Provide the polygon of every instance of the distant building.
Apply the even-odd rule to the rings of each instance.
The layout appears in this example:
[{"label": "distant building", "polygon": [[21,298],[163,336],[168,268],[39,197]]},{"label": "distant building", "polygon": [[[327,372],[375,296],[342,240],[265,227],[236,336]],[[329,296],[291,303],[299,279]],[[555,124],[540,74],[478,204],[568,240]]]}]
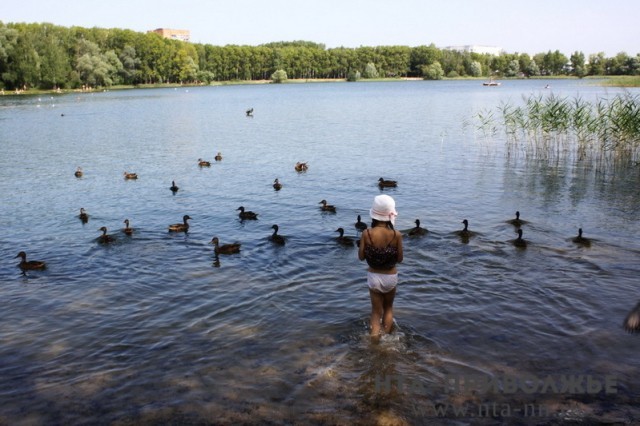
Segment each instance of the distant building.
[{"label": "distant building", "polygon": [[497,46],[470,45],[463,45],[459,46],[448,46],[443,48],[447,50],[452,50],[471,53],[486,54],[495,55],[493,56],[498,56],[504,52],[502,48]]},{"label": "distant building", "polygon": [[148,31],[149,33],[152,32],[160,34],[164,38],[179,40],[187,42],[191,41],[190,40],[190,30],[182,30],[162,28],[157,29]]}]

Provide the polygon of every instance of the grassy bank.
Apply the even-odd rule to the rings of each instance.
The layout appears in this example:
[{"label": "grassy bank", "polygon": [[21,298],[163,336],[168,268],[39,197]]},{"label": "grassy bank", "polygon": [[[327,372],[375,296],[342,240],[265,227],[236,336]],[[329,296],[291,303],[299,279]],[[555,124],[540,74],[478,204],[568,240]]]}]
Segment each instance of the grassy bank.
[{"label": "grassy bank", "polygon": [[[23,95],[41,95],[75,93],[100,92],[111,90],[122,90],[138,88],[142,89],[163,88],[177,88],[211,86],[248,85],[273,84],[272,80],[233,80],[229,81],[214,81],[208,84],[185,84],[173,83],[151,84],[127,85],[117,85],[106,88],[97,88],[87,91],[76,89],[46,90],[32,89],[18,92],[6,90],[0,93],[0,95],[8,96]],[[584,78],[590,80],[594,80],[594,84],[611,87],[640,87],[640,76],[590,76]],[[341,78],[339,79],[289,79],[280,84],[326,83],[324,82],[346,82],[346,79]],[[409,81],[422,80],[422,78],[407,78],[398,77],[394,78],[361,79],[357,82],[378,82]],[[456,77],[454,78],[443,78],[443,80],[476,80],[483,81],[487,79],[486,77]],[[559,79],[576,78],[567,76],[538,76],[530,79]],[[520,78],[500,78],[501,81],[507,80],[517,80]]]}]

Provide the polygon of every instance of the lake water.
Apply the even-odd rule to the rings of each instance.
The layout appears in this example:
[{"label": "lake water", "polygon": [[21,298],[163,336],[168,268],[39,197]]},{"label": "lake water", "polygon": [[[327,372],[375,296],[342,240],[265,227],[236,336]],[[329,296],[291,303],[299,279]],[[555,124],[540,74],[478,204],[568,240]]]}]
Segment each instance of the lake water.
[{"label": "lake water", "polygon": [[[624,169],[613,177],[566,161],[550,162],[526,156],[506,156],[504,134],[485,135],[472,122],[479,111],[541,93],[595,99],[623,92],[578,80],[505,81],[501,87],[484,87],[477,81],[297,84],[136,90],[33,97],[0,96],[0,224],[3,231],[0,240],[0,424],[179,423],[373,424],[483,423],[639,422],[640,338],[623,332],[621,322],[639,298],[640,167]],[[423,238],[405,238],[405,256],[395,303],[396,331],[375,345],[368,339],[369,296],[365,282],[366,265],[358,261],[356,249],[336,244],[338,226],[354,237],[357,214],[366,219],[380,177],[398,180],[398,187],[383,191],[397,200],[397,229],[410,229],[417,217],[430,232]],[[502,384],[532,376],[561,383],[558,388],[450,389],[451,380],[491,379]],[[513,248],[514,227],[506,222],[518,209],[522,213],[527,250]],[[21,273],[16,255],[24,249],[30,259],[47,261],[47,270]],[[212,236],[224,243],[242,242],[241,253],[214,259]],[[593,392],[569,382],[588,379],[596,383],[613,380],[616,392]],[[187,214],[191,217],[189,233],[169,233],[167,228]],[[455,234],[466,217],[476,235],[465,244]],[[593,241],[589,249],[570,242],[580,226]],[[288,242],[280,248],[267,239],[276,223]],[[258,221],[239,221],[237,207],[258,212]],[[98,244],[101,225],[117,238],[113,244]],[[319,211],[322,198],[338,208],[334,215]],[[434,413],[437,408],[470,410],[466,415]],[[127,217],[135,230],[131,238],[120,232]],[[541,412],[529,416],[522,404],[535,404]],[[308,172],[294,171],[296,161],[308,161]],[[85,225],[77,217],[81,207],[91,216]],[[498,412],[481,412],[486,404],[499,404]],[[138,173],[138,180],[124,180],[123,171]],[[284,184],[278,193],[271,186],[276,177]],[[198,167],[198,158],[211,161],[211,167]],[[169,189],[173,179],[181,189],[174,195]],[[85,171],[82,178],[73,177],[78,165]]]}]

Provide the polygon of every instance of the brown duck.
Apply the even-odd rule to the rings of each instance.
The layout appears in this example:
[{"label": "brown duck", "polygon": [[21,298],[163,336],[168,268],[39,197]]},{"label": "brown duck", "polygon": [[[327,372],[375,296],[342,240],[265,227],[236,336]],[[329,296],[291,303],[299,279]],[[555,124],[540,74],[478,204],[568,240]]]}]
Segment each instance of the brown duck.
[{"label": "brown duck", "polygon": [[240,211],[239,216],[240,220],[257,220],[257,218],[258,214],[251,211],[245,211],[245,207],[241,206],[235,210]]},{"label": "brown duck", "polygon": [[380,177],[378,181],[378,185],[380,188],[391,187],[397,187],[397,181],[393,180],[385,180],[384,178]]},{"label": "brown duck", "polygon": [[30,270],[42,270],[46,269],[46,263],[42,261],[32,260],[27,262],[27,256],[25,252],[21,250],[15,258],[21,257],[21,262],[17,266],[21,268],[23,271]]},{"label": "brown duck", "polygon": [[584,247],[590,247],[591,243],[590,239],[583,236],[583,232],[582,228],[578,228],[578,235],[572,239],[573,242]]},{"label": "brown duck", "polygon": [[294,167],[297,172],[303,172],[308,170],[308,166],[307,162],[297,162],[295,166]]},{"label": "brown duck", "polygon": [[408,235],[413,236],[420,236],[424,235],[428,232],[427,229],[421,227],[421,223],[419,219],[415,219],[415,224],[416,226],[408,231]]},{"label": "brown duck", "polygon": [[169,225],[169,232],[187,232],[189,228],[189,225],[187,221],[191,219],[189,215],[184,215],[183,218],[183,223],[180,223]]},{"label": "brown duck", "polygon": [[215,248],[215,255],[222,254],[235,254],[240,252],[241,243],[234,243],[219,245],[219,241],[218,237],[213,237],[211,241]]},{"label": "brown duck", "polygon": [[80,213],[78,216],[78,217],[82,222],[83,224],[88,222],[89,218],[89,216],[86,212],[84,208],[80,208]]},{"label": "brown duck", "polygon": [[99,236],[98,239],[99,242],[104,244],[113,242],[115,240],[112,236],[107,234],[107,228],[103,226],[97,230],[102,231],[102,235]]},{"label": "brown duck", "polygon": [[337,242],[342,245],[347,246],[352,246],[354,245],[354,241],[351,237],[345,236],[344,235],[344,229],[340,227],[334,232],[339,232],[339,236],[336,239]]},{"label": "brown duck", "polygon": [[125,228],[122,229],[122,232],[129,236],[131,236],[133,233],[133,228],[130,227],[130,221],[127,219],[126,219],[122,222],[125,223]]},{"label": "brown duck", "polygon": [[327,201],[323,199],[318,203],[323,205],[320,208],[322,211],[334,213],[336,212],[336,207],[333,205],[327,204]]},{"label": "brown duck", "polygon": [[279,228],[277,224],[273,224],[272,229],[274,230],[272,234],[269,238],[273,243],[280,245],[285,245],[285,238],[281,235],[278,234],[278,232]]}]

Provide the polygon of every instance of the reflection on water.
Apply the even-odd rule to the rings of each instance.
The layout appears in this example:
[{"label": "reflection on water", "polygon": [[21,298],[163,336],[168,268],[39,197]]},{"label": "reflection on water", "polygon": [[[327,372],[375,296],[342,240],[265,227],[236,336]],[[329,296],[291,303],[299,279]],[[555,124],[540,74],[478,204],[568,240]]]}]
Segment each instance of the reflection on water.
[{"label": "reflection on water", "polygon": [[[514,82],[490,92],[473,82],[427,82],[226,87],[115,92],[42,98],[10,97],[1,98],[0,223],[5,232],[0,240],[3,316],[0,326],[0,423],[44,423],[259,423],[422,423],[425,418],[461,418],[519,424],[530,420],[519,407],[533,402],[547,410],[533,422],[638,420],[640,415],[636,407],[639,339],[622,331],[621,322],[638,297],[638,167],[633,165],[602,174],[597,168],[567,160],[507,155],[500,134],[488,141],[461,124],[473,111],[544,87],[544,82]],[[336,228],[357,239],[356,218],[366,216],[381,176],[399,181],[397,188],[383,189],[398,202],[398,229],[409,230],[418,218],[429,234],[407,238],[395,308],[397,331],[376,345],[368,337],[369,300],[363,266],[353,249],[336,243]],[[567,375],[616,376],[617,394],[446,391],[449,377],[521,377],[528,374],[538,377]],[[48,263],[48,270],[20,273],[15,256],[21,250]],[[240,254],[214,256],[213,235],[223,242],[242,242]],[[572,80],[554,83],[554,90],[592,94],[599,89]],[[518,251],[510,242],[517,236],[510,219],[520,210],[527,247]],[[187,213],[191,218],[188,233],[167,231]],[[571,241],[580,226],[593,242],[589,248]],[[102,225],[117,239],[111,245],[96,242]],[[257,221],[239,221],[237,207],[258,212]],[[276,247],[269,238],[276,223],[287,244]],[[457,234],[465,218],[474,234],[465,242]],[[512,412],[476,414],[489,402]],[[338,208],[335,214],[322,214],[317,202],[324,199]],[[220,151],[224,159],[201,169],[196,159],[210,160]],[[474,410],[475,415],[435,412],[456,407]],[[297,161],[308,161],[310,170],[300,175],[293,169]],[[124,218],[136,229],[130,237],[122,232]],[[77,219],[80,207],[91,215],[86,224]],[[122,179],[125,170],[139,174],[135,182]],[[280,191],[272,190],[275,177],[284,185]],[[80,179],[72,175],[79,165],[85,173]],[[169,191],[173,180],[181,190]]]}]

